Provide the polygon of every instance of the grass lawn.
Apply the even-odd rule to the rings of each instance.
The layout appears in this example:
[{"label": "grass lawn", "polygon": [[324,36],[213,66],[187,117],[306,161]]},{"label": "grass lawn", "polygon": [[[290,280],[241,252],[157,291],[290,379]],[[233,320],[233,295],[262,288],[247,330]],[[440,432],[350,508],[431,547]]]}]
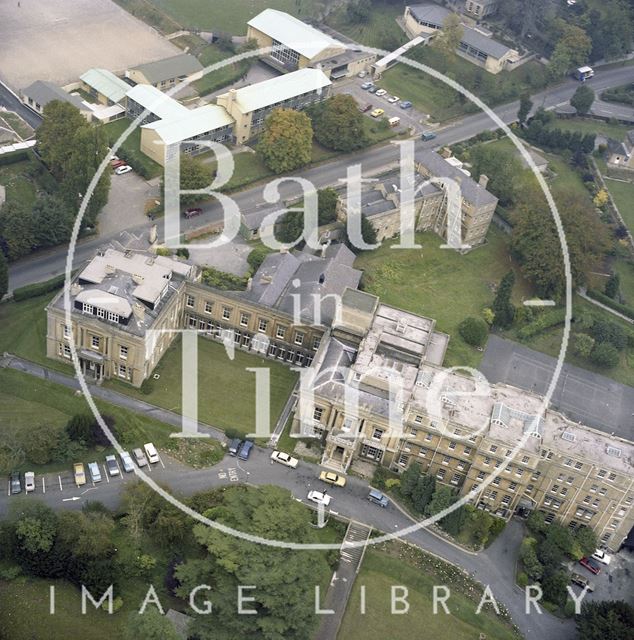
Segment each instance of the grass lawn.
[{"label": "grass lawn", "polygon": [[[208,73],[198,80],[191,84],[197,90],[200,95],[205,95],[235,82],[246,73],[251,65],[256,62],[257,58],[253,57]],[[204,68],[232,56],[234,54],[213,44],[208,44],[200,52],[199,59]]]},{"label": "grass lawn", "polygon": [[[451,587],[451,599],[446,603],[452,614],[446,615],[440,608],[438,616],[433,614],[432,596],[434,584],[447,584],[443,576],[435,575],[428,565],[422,571],[417,559],[422,553],[399,543],[388,546],[389,551],[370,548],[366,553],[361,569],[354,586],[338,636],[338,640],[382,640],[386,638],[450,638],[454,640],[476,640],[482,632],[488,640],[510,640],[518,637],[507,623],[488,611],[490,604],[483,608],[481,615],[476,615],[479,597],[472,599]],[[409,613],[401,615],[392,615],[390,609],[390,592],[392,585],[402,585],[408,588]],[[364,584],[366,589],[366,614],[360,614],[360,588]],[[440,561],[434,561],[440,570],[448,565]]]},{"label": "grass lawn", "polygon": [[[634,307],[634,263],[623,250],[623,255],[619,255],[613,266],[613,267],[620,277],[620,292],[623,302]],[[605,284],[606,279],[604,277],[597,288],[602,291]]]},{"label": "grass lawn", "polygon": [[599,120],[580,118],[559,118],[549,125],[550,128],[556,128],[573,132],[578,131],[584,134],[588,133],[601,134],[612,138],[619,141],[623,140],[626,132],[631,128],[627,126],[619,124],[613,124]]},{"label": "grass lawn", "polygon": [[0,120],[4,120],[7,125],[24,140],[31,137],[34,132],[32,128],[18,115],[11,111],[6,111],[1,113],[1,117]]},{"label": "grass lawn", "polygon": [[[235,429],[245,434],[255,432],[255,373],[246,371],[246,367],[264,367],[270,370],[270,407],[271,427],[272,429],[297,379],[297,374],[283,365],[237,350],[233,361],[228,358],[223,345],[204,338],[199,338],[199,420],[222,429]],[[160,380],[152,380],[152,392],[146,395],[140,391],[117,381],[106,382],[106,386],[162,407],[178,412],[181,408],[181,345],[179,339],[166,352],[156,370],[160,375]]]},{"label": "grass lawn", "polygon": [[[140,151],[141,132],[141,128],[137,127],[130,134],[123,143],[121,147],[129,156],[134,157],[135,161],[142,165],[146,169],[148,179],[156,177],[162,174],[163,170],[161,166],[150,158]],[[132,122],[127,118],[121,118],[121,119],[102,125],[105,130],[109,145],[113,144],[129,126]]]},{"label": "grass lawn", "polygon": [[30,164],[26,159],[12,164],[0,166],[0,184],[6,187],[6,196],[8,201],[20,202],[28,208],[32,207],[36,200],[36,186],[27,173]]},{"label": "grass lawn", "polygon": [[517,303],[531,295],[531,288],[522,278],[517,267],[510,259],[508,253],[508,237],[492,225],[488,234],[488,243],[464,255],[440,247],[442,240],[433,233],[419,234],[416,241],[423,246],[422,250],[391,250],[390,246],[394,242],[386,243],[377,250],[361,254],[353,266],[363,270],[362,289],[379,296],[382,302],[435,319],[437,329],[451,335],[445,362],[447,366],[460,365],[477,366],[483,354],[465,343],[456,329],[466,316],[481,316],[482,310],[491,305],[494,295],[490,286],[498,283],[507,271],[512,268],[516,274],[515,298]]},{"label": "grass lawn", "polygon": [[631,232],[634,231],[634,184],[614,179],[605,178],[606,185],[628,228]]}]

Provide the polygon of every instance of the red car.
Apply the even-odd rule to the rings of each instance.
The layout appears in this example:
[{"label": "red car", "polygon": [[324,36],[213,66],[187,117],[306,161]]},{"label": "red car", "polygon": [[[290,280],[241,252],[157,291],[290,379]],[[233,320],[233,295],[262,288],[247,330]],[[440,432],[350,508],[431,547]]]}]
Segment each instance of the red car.
[{"label": "red car", "polygon": [[370,111],[372,108],[372,104],[367,104],[365,105],[361,106],[360,105],[359,110],[363,113]]},{"label": "red car", "polygon": [[200,208],[189,208],[185,210],[184,215],[187,219],[197,216],[203,213],[203,210]]},{"label": "red car", "polygon": [[113,169],[117,169],[118,167],[123,166],[127,164],[126,162],[120,159],[115,159],[117,160],[113,160],[111,164]]},{"label": "red car", "polygon": [[578,561],[585,568],[595,575],[599,574],[601,570],[601,566],[595,561],[592,558],[584,557]]}]

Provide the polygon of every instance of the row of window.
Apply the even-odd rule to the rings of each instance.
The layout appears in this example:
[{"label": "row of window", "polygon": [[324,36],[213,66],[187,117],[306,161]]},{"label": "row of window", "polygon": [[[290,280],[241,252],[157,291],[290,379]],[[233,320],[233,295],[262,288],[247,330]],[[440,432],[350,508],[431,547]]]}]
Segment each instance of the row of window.
[{"label": "row of window", "polygon": [[106,319],[112,322],[119,323],[120,319],[120,315],[109,311],[104,310],[103,308],[97,307],[96,308],[91,304],[87,303],[83,303],[82,309],[84,313],[91,315],[95,315],[101,319]]},{"label": "row of window", "polygon": [[[113,363],[113,371],[116,376],[126,379],[130,379],[132,372],[132,368],[128,367],[124,364],[120,363]],[[71,358],[71,350],[69,345],[65,343],[60,343],[58,346],[58,352],[59,356],[69,359]]]}]

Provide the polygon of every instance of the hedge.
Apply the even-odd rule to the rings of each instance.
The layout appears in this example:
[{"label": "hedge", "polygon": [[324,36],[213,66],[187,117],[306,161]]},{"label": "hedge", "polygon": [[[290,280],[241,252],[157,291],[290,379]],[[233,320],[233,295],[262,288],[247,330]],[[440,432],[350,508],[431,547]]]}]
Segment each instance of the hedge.
[{"label": "hedge", "polygon": [[520,339],[524,339],[532,337],[551,327],[555,326],[564,322],[565,320],[565,309],[561,308],[547,311],[538,316],[536,319],[518,330],[517,334]]},{"label": "hedge", "polygon": [[13,299],[17,302],[42,295],[49,292],[59,289],[63,286],[65,278],[65,274],[61,275],[46,281],[25,286],[14,290],[13,293]]},{"label": "hedge", "polygon": [[587,295],[592,298],[633,320],[634,320],[634,309],[618,302],[598,291],[592,290],[588,290]]},{"label": "hedge", "polygon": [[18,150],[0,155],[0,166],[7,165],[29,159],[28,150]]}]

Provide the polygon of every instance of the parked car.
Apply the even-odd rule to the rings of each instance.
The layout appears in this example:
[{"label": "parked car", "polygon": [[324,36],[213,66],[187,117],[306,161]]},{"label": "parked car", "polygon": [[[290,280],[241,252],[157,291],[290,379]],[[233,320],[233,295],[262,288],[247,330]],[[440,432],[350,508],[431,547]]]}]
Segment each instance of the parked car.
[{"label": "parked car", "polygon": [[377,93],[379,89],[374,85],[372,85],[372,86],[368,88],[368,92],[371,93],[375,94]]},{"label": "parked car", "polygon": [[25,472],[24,476],[24,480],[25,490],[27,494],[35,490],[35,476],[34,472]]},{"label": "parked car", "polygon": [[367,499],[371,502],[380,506],[384,508],[388,506],[389,502],[388,498],[384,494],[379,491],[375,489],[370,489]]},{"label": "parked car", "polygon": [[346,483],[346,478],[333,472],[323,471],[319,475],[320,480],[333,485],[343,487]]},{"label": "parked car", "polygon": [[578,561],[585,568],[595,575],[599,574],[601,570],[601,566],[596,561],[591,558],[584,557]]},{"label": "parked car", "polygon": [[367,73],[365,70],[361,70],[363,71],[358,72],[357,76],[360,78],[362,78],[366,77]]},{"label": "parked car", "polygon": [[86,477],[83,463],[74,463],[74,477],[75,483],[78,487],[83,486],[86,482]]},{"label": "parked car", "polygon": [[138,466],[141,467],[146,466],[148,463],[144,453],[141,448],[135,448],[132,452]]},{"label": "parked car", "polygon": [[372,104],[368,103],[368,104],[360,106],[359,109],[362,113],[365,113],[371,110],[372,108]]},{"label": "parked car", "polygon": [[240,447],[238,454],[238,458],[242,460],[248,460],[251,451],[253,447],[253,441],[245,440]]},{"label": "parked car", "polygon": [[411,101],[406,101],[401,101],[399,105],[400,108],[403,109],[408,109],[412,107],[412,105]]},{"label": "parked car", "polygon": [[380,108],[377,108],[372,111],[370,115],[375,118],[377,118],[384,114],[384,110]]},{"label": "parked car", "polygon": [[228,452],[230,456],[237,456],[241,446],[242,442],[239,438],[233,438],[229,443],[228,448]]},{"label": "parked car", "polygon": [[115,174],[118,175],[122,175],[132,171],[132,167],[128,165],[124,165],[117,167],[115,170]]},{"label": "parked car", "polygon": [[19,472],[12,472],[10,475],[10,490],[11,494],[17,494],[21,493],[22,489],[21,481]]},{"label": "parked car", "polygon": [[87,464],[88,470],[91,478],[94,483],[99,482],[103,479],[100,472],[99,466],[96,462],[92,462]]},{"label": "parked car", "polygon": [[115,455],[108,455],[105,459],[106,466],[108,470],[109,476],[115,476],[120,474],[120,470],[117,463]]},{"label": "parked car", "polygon": [[272,461],[277,462],[285,466],[292,468],[296,468],[298,464],[298,460],[286,453],[281,451],[273,451],[270,457]]},{"label": "parked car", "polygon": [[144,444],[144,449],[148,460],[150,464],[154,464],[159,462],[159,456],[155,446],[151,443]]},{"label": "parked car", "polygon": [[424,141],[429,141],[434,139],[437,137],[435,133],[429,131],[427,132],[423,132],[421,135],[421,139]]},{"label": "parked car", "polygon": [[571,573],[571,581],[572,583],[585,589],[590,592],[594,591],[595,588],[593,583],[591,582],[585,577],[577,573]]},{"label": "parked car", "polygon": [[121,460],[123,469],[126,473],[134,471],[134,467],[132,459],[129,452],[123,450],[120,455]]},{"label": "parked car", "polygon": [[592,554],[591,558],[598,561],[604,565],[609,566],[613,557],[602,549],[598,549]]},{"label": "parked car", "polygon": [[307,497],[312,502],[328,507],[331,501],[331,496],[324,492],[314,491],[310,491]]},{"label": "parked car", "polygon": [[397,96],[392,96],[387,99],[388,103],[394,104],[395,103],[399,101],[401,99]]},{"label": "parked car", "polygon": [[371,82],[369,81],[361,84],[361,88],[364,90],[367,90],[374,86],[375,85]]},{"label": "parked car", "polygon": [[121,166],[125,166],[127,165],[126,161],[122,160],[118,158],[115,158],[111,163],[111,164],[114,170],[115,169]]},{"label": "parked car", "polygon": [[399,125],[400,123],[400,118],[398,117],[392,117],[388,119],[388,123],[390,127],[395,127]]},{"label": "parked car", "polygon": [[203,212],[202,208],[189,208],[184,211],[184,214],[185,218],[189,219],[202,214]]},{"label": "parked car", "polygon": [[387,91],[384,89],[379,89],[376,91],[376,95],[380,97],[381,97],[387,94]]}]

